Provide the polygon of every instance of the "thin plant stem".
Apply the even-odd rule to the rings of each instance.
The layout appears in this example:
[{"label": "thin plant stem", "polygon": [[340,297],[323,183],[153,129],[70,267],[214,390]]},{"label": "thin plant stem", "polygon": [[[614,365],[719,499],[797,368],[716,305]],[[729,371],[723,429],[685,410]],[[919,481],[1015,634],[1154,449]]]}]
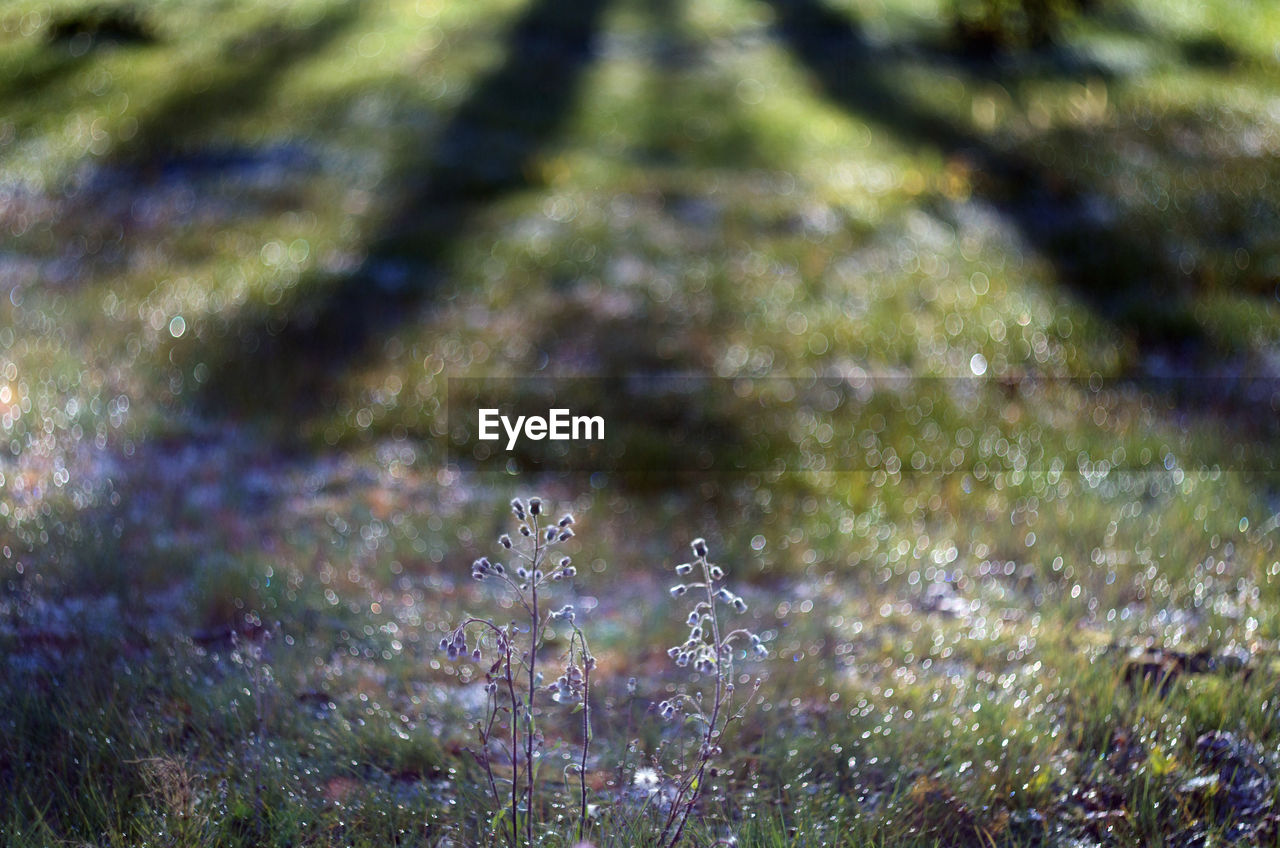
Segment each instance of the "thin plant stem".
[{"label": "thin plant stem", "polygon": [[534,715],[534,703],[536,688],[536,666],[541,626],[539,617],[538,578],[542,552],[540,530],[537,514],[530,515],[534,544],[534,551],[531,565],[533,572],[530,577],[531,595],[531,624],[530,647],[528,665],[528,703],[526,713],[526,772],[527,794],[526,829],[528,845],[533,846],[533,810],[536,785],[536,773],[534,759],[534,738],[535,734]]},{"label": "thin plant stem", "polygon": [[[711,758],[714,745],[718,735],[717,727],[725,695],[724,687],[725,677],[723,645],[719,629],[716,599],[711,572],[706,556],[698,556],[698,561],[703,574],[703,582],[710,610],[709,614],[714,652],[715,685],[712,710],[703,738],[696,767],[691,769],[690,776],[683,781],[672,806],[660,837],[662,844],[674,847],[679,843],[689,816],[701,793],[707,764]],[[667,833],[671,833],[670,841],[666,841]],[[674,823],[675,831],[670,832]]]},{"label": "thin plant stem", "polygon": [[[582,727],[583,736],[581,747],[579,770],[580,796],[580,812],[577,836],[579,843],[584,840],[588,807],[587,800],[586,770],[589,747],[591,739],[590,706],[591,661],[584,634],[574,625],[574,635],[578,642],[584,675],[582,697],[583,712]],[[572,663],[572,643],[571,641],[570,659]]]}]

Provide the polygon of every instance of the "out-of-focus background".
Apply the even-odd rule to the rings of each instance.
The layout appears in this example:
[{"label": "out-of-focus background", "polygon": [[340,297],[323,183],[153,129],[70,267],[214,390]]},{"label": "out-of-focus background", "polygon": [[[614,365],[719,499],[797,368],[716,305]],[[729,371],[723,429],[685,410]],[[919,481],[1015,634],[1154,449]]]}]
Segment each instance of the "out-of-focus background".
[{"label": "out-of-focus background", "polygon": [[[664,599],[668,570],[702,534],[732,574],[769,649],[760,704],[707,804],[707,839],[732,833],[745,844],[827,844],[860,832],[896,844],[1203,844],[1204,838],[1274,840],[1278,769],[1276,394],[1280,369],[1280,9],[1256,0],[372,0],[93,2],[12,0],[0,9],[0,827],[11,845],[469,845],[483,833],[466,746],[476,673],[433,652],[442,630],[492,597],[467,572],[507,525],[507,499],[535,492],[578,515],[576,600],[601,653],[600,736],[680,681],[664,653],[682,623]],[[446,451],[450,378],[626,378],[777,378],[760,391],[690,393],[676,412],[609,391],[586,397],[662,471],[505,472]],[[740,472],[702,461],[698,437],[750,456]],[[606,755],[597,783],[617,778]]]}]

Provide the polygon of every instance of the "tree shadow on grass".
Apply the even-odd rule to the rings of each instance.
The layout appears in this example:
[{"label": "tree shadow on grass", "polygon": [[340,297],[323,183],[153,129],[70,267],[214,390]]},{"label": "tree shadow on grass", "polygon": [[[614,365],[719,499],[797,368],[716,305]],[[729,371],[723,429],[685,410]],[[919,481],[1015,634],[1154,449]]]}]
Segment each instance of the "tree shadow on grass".
[{"label": "tree shadow on grass", "polygon": [[[888,51],[869,41],[857,23],[814,0],[769,0],[776,14],[775,29],[780,41],[805,65],[821,94],[850,113],[876,123],[910,145],[933,150],[970,173],[977,198],[993,206],[1030,246],[1052,263],[1059,280],[1135,341],[1143,353],[1166,349],[1189,350],[1203,356],[1218,344],[1190,314],[1202,282],[1195,270],[1188,270],[1168,243],[1167,228],[1173,211],[1164,212],[1152,204],[1139,212],[1077,165],[1080,161],[1099,160],[1111,138],[1098,131],[1074,130],[1035,148],[1010,146],[928,103],[903,77],[917,60]],[[996,81],[980,63],[954,64],[973,82]],[[1204,249],[1216,248],[1209,240],[1230,234],[1209,233],[1201,237]],[[1125,164],[1121,152],[1115,165]]]},{"label": "tree shadow on grass", "polygon": [[65,45],[47,45],[29,57],[23,67],[7,79],[0,82],[0,103],[10,103],[20,100],[28,100],[40,97],[41,93],[56,86],[85,66],[93,54],[89,51],[74,53]]},{"label": "tree shadow on grass", "polygon": [[301,27],[275,22],[228,41],[221,48],[219,61],[184,75],[169,92],[140,116],[136,134],[112,156],[113,160],[145,174],[148,168],[163,167],[187,155],[183,148],[203,148],[221,123],[241,119],[265,102],[284,73],[309,57],[321,53],[350,30],[360,17],[365,4],[356,0],[334,6],[314,22]]},{"label": "tree shadow on grass", "polygon": [[595,40],[608,0],[535,0],[509,30],[503,63],[483,77],[426,150],[410,150],[396,169],[395,195],[387,204],[380,232],[368,244],[359,268],[337,277],[315,274],[296,285],[297,297],[283,309],[260,314],[233,330],[222,359],[214,363],[200,398],[201,405],[270,425],[290,427],[322,411],[331,400],[335,383],[382,336],[405,321],[413,320],[434,294],[450,250],[480,212],[503,197],[536,183],[530,172],[537,156],[558,136],[577,99],[580,79],[595,56]]},{"label": "tree shadow on grass", "polygon": [[[129,138],[119,137],[99,162],[78,170],[66,180],[54,225],[25,235],[24,251],[80,260],[93,259],[97,271],[109,274],[132,250],[145,249],[160,229],[169,230],[207,214],[216,203],[207,190],[220,178],[254,178],[312,163],[305,147],[286,145],[255,147],[228,142],[225,132],[261,110],[289,70],[334,43],[360,18],[360,1],[338,5],[311,23],[299,26],[274,21],[222,43],[214,60],[177,62],[171,71],[172,83],[151,102],[141,98],[131,115],[138,123]],[[54,87],[97,55],[94,47],[76,58],[63,44],[56,43],[47,46],[29,72],[42,76],[39,85]],[[86,244],[108,245],[103,252],[77,247]],[[38,101],[38,90],[13,94]],[[0,103],[10,92],[0,85]],[[144,44],[127,49],[152,49]],[[94,279],[93,273],[76,279]]]}]

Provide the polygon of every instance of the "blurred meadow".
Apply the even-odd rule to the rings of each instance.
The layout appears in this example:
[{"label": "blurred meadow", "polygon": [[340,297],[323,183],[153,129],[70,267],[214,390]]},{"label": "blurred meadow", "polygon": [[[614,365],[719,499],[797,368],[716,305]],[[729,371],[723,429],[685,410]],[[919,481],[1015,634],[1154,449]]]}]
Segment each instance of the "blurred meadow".
[{"label": "blurred meadow", "polygon": [[[571,599],[595,645],[593,799],[599,809],[636,804],[664,729],[650,707],[690,681],[665,655],[685,626],[666,589],[697,535],[730,571],[770,656],[739,667],[762,682],[756,707],[734,730],[686,844],[1007,846],[1280,845],[1280,7],[1254,0],[480,0],[10,0],[0,8],[0,843],[15,846],[499,846],[470,744],[483,669],[443,657],[436,644],[467,612],[500,609],[467,569],[509,525],[507,501],[534,493],[577,515]],[[743,390],[689,394],[677,411],[612,389],[581,397],[643,459],[625,468],[505,471],[450,447],[449,380],[532,376],[604,387],[631,376],[722,379]],[[542,845],[573,845],[568,810],[550,806]],[[577,731],[547,703],[548,761]],[[600,825],[594,845],[634,844]]]}]

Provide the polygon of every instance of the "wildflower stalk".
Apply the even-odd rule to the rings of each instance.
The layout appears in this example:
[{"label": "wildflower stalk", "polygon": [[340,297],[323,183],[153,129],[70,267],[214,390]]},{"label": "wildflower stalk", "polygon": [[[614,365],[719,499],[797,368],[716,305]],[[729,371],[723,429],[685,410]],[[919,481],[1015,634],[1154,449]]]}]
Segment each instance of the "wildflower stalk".
[{"label": "wildflower stalk", "polygon": [[[473,563],[471,576],[480,581],[495,579],[527,616],[528,630],[514,622],[502,627],[489,618],[466,616],[439,645],[451,658],[481,663],[486,649],[496,649],[496,658],[485,674],[486,688],[485,714],[476,726],[480,745],[472,754],[483,769],[494,803],[493,836],[510,840],[510,848],[538,845],[539,829],[536,811],[539,800],[538,758],[541,741],[538,725],[539,689],[557,704],[573,703],[581,713],[581,743],[564,768],[564,796],[577,796],[576,839],[584,843],[588,835],[589,793],[587,771],[592,735],[590,692],[596,662],[570,603],[553,610],[549,584],[576,576],[568,556],[551,565],[548,557],[554,545],[574,537],[571,514],[556,523],[543,519],[542,501],[533,497],[527,504],[518,499],[511,502],[524,543],[518,545],[504,533],[498,543],[524,563],[510,568],[482,557]],[[654,845],[673,848],[682,841],[690,817],[703,795],[727,727],[742,717],[752,697],[733,711],[733,647],[738,640],[749,640],[757,655],[767,653],[758,636],[745,628],[723,630],[718,605],[724,604],[743,614],[747,603],[726,588],[724,569],[709,562],[705,540],[694,540],[695,562],[676,566],[676,573],[699,581],[670,587],[673,598],[689,594],[697,600],[685,620],[690,629],[686,642],[667,651],[679,668],[690,666],[700,679],[710,676],[714,685],[708,709],[701,696],[684,692],[656,706],[663,719],[671,720],[684,711],[703,725],[694,741],[672,733],[674,754],[667,754],[667,740],[651,755],[655,768],[672,759],[676,775],[674,794],[660,830],[655,826],[646,834]],[[539,657],[553,622],[564,622],[568,628],[568,645],[560,678],[546,687],[540,685]],[[492,758],[505,746],[499,735],[506,729],[511,763],[510,799],[505,801]],[[652,791],[638,811],[621,821],[635,838],[637,822],[650,822],[653,801],[667,796]],[[628,681],[628,738],[635,681]],[[625,754],[619,766],[619,793],[626,767]],[[467,633],[476,632],[474,648],[467,645]],[[576,788],[570,777],[577,771]],[[510,818],[509,831],[502,816]]]},{"label": "wildflower stalk", "polygon": [[536,689],[536,668],[537,654],[542,634],[542,623],[539,618],[538,582],[537,576],[541,562],[541,537],[538,524],[538,512],[533,511],[531,520],[534,540],[533,565],[534,578],[531,582],[531,633],[528,666],[528,700],[526,710],[527,729],[526,734],[526,765],[527,799],[526,822],[528,845],[533,846],[533,813],[536,782],[536,771],[534,757],[534,739],[536,731],[534,720],[534,701]]},{"label": "wildflower stalk", "polygon": [[[528,619],[528,639],[520,637],[522,629],[515,624],[500,628],[491,618],[465,617],[439,645],[453,659],[465,658],[480,664],[486,642],[497,649],[497,658],[486,673],[486,716],[476,727],[481,749],[472,755],[485,771],[486,780],[495,803],[495,825],[504,805],[510,820],[510,848],[523,844],[533,846],[537,832],[538,774],[537,766],[539,739],[537,722],[539,671],[538,654],[544,646],[549,621],[567,618],[577,637],[570,650],[576,644],[584,666],[589,668],[592,662],[583,633],[576,627],[571,605],[552,612],[544,612],[545,597],[540,591],[543,583],[571,578],[577,573],[566,556],[553,569],[546,561],[552,547],[573,537],[571,514],[563,517],[558,524],[539,520],[543,512],[541,499],[531,498],[527,506],[520,499],[512,500],[512,510],[519,522],[520,537],[531,540],[522,551],[506,533],[499,538],[499,545],[526,563],[511,569],[482,557],[472,564],[472,577],[480,581],[496,579],[521,607]],[[512,774],[509,806],[503,803],[492,761],[501,712],[506,712]],[[582,806],[578,831],[585,831],[586,789],[585,775],[580,782]],[[479,631],[475,648],[468,653],[467,631]],[[584,717],[584,729],[589,732],[589,711]],[[580,760],[585,770],[586,754],[585,746]],[[589,678],[575,682],[589,685]]]},{"label": "wildflower stalk", "polygon": [[590,701],[586,694],[590,692],[590,683],[591,663],[584,663],[584,692],[582,713],[583,717],[583,736],[579,769],[580,793],[580,811],[578,833],[579,842],[583,841],[586,827],[586,821],[588,810],[586,776],[587,759],[591,738],[590,711]]},{"label": "wildflower stalk", "polygon": [[[490,742],[499,711],[497,684],[491,681],[486,687],[487,701],[487,715],[483,728],[479,730],[480,752],[472,752],[473,756],[485,771],[487,782],[496,805],[500,807],[503,803],[493,770],[490,754]],[[500,657],[494,668],[511,669],[511,644],[507,634],[490,620],[470,616],[457,627],[460,632],[474,625],[492,631],[500,653]],[[519,788],[519,766],[514,753],[518,751],[517,742],[517,728],[514,720],[510,722],[512,762],[512,845],[518,841],[517,820],[514,814],[517,807]],[[517,700],[512,676],[508,673],[504,675],[510,704],[515,704]]]},{"label": "wildflower stalk", "polygon": [[759,637],[743,627],[722,635],[718,610],[719,603],[732,606],[736,612],[743,613],[748,609],[745,601],[724,586],[724,569],[709,562],[706,541],[697,539],[691,544],[696,562],[676,566],[677,575],[692,574],[696,567],[702,582],[687,585],[679,583],[671,588],[672,597],[680,597],[691,589],[704,589],[705,600],[696,604],[686,620],[690,628],[689,637],[683,645],[672,648],[669,653],[680,667],[692,664],[698,673],[714,674],[714,689],[710,714],[703,713],[699,702],[687,696],[658,705],[664,717],[670,719],[687,703],[693,704],[697,716],[704,724],[696,759],[681,766],[682,777],[658,838],[658,845],[673,848],[681,841],[687,822],[703,792],[710,763],[722,752],[719,743],[728,725],[742,716],[750,699],[735,713],[730,713],[733,690],[732,645],[739,638],[748,638],[759,656],[767,653]]},{"label": "wildflower stalk", "polygon": [[590,692],[591,675],[595,662],[588,648],[585,635],[579,627],[571,622],[572,628],[568,656],[568,668],[576,668],[575,659],[575,645],[577,657],[581,660],[582,677],[582,699],[580,703],[580,709],[582,713],[582,738],[579,750],[579,759],[575,765],[578,773],[579,803],[579,816],[577,830],[577,841],[582,842],[585,836],[588,807],[588,798],[586,778],[587,761],[592,737],[590,718],[591,711],[589,699],[586,694]]},{"label": "wildflower stalk", "polygon": [[[687,820],[703,789],[703,779],[712,748],[718,734],[717,726],[725,694],[724,644],[721,640],[712,579],[706,557],[702,556],[697,559],[702,568],[707,601],[711,608],[709,616],[714,654],[711,661],[714,665],[715,683],[712,711],[704,732],[697,768],[691,779],[684,783],[672,808],[672,816],[680,809],[679,822],[670,843],[673,847],[679,843]],[[682,802],[687,792],[688,798]]]},{"label": "wildflower stalk", "polygon": [[510,701],[513,711],[510,721],[511,744],[512,782],[512,795],[510,813],[512,832],[512,848],[518,844],[519,772],[518,717],[515,713],[515,708],[518,704],[511,667],[510,652],[506,655],[505,676]]}]

